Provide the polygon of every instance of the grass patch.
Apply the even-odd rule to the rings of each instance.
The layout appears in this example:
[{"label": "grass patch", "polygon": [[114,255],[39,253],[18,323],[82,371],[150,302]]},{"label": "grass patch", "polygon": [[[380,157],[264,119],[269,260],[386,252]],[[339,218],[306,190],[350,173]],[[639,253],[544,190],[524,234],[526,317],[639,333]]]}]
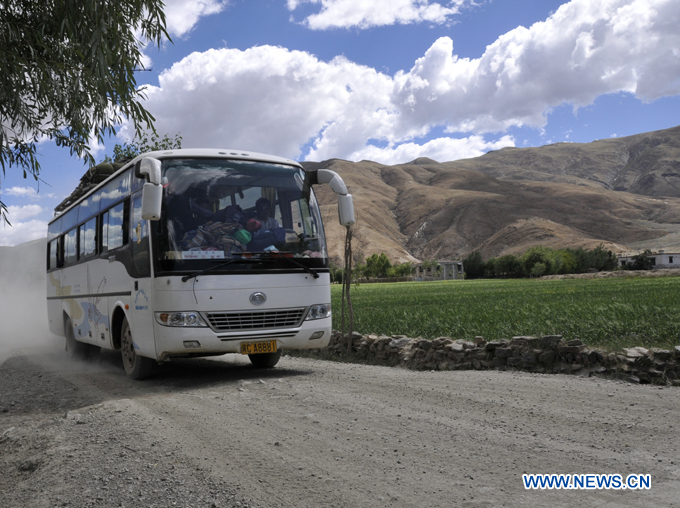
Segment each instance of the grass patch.
[{"label": "grass patch", "polygon": [[[580,338],[585,344],[610,349],[637,346],[671,348],[680,343],[680,278],[674,277],[653,278],[534,280],[482,280],[363,284],[351,287],[355,318],[355,330],[361,333],[395,334],[432,339],[441,336],[468,340],[479,334],[489,341],[507,339],[519,335],[563,335],[566,340]],[[340,330],[341,287],[335,284],[332,288],[333,327]]]}]

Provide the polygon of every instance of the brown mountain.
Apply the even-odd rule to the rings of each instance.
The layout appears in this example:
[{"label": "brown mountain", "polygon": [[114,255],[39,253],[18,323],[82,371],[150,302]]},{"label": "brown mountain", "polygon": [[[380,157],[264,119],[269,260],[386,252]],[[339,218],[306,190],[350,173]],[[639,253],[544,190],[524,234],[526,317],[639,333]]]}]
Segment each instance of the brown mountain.
[{"label": "brown mountain", "polygon": [[[480,250],[485,257],[521,252],[534,245],[591,248],[601,244],[617,252],[647,248],[680,250],[680,126],[671,129],[584,144],[562,143],[536,148],[510,148],[488,153],[477,158],[441,163],[423,157],[406,164],[388,166],[369,161],[351,162],[335,159],[319,163],[305,162],[307,168],[325,167],[340,173],[354,196],[357,219],[354,249],[364,259],[374,253],[385,252],[394,263],[421,259],[460,259],[473,250]],[[338,225],[335,200],[330,189],[320,187],[319,196],[332,258],[340,262],[345,230]]]}]

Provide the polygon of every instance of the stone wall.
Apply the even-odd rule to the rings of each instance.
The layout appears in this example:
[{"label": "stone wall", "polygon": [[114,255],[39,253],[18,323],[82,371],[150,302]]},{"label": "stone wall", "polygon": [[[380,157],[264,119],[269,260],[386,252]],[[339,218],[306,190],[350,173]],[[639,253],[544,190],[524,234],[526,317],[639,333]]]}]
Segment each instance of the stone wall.
[{"label": "stone wall", "polygon": [[319,350],[310,350],[314,355],[327,358],[347,354],[348,341],[351,340],[353,357],[384,365],[397,366],[418,370],[467,370],[476,369],[517,370],[540,373],[560,373],[587,376],[597,375],[620,379],[634,383],[672,384],[680,387],[680,346],[676,346],[674,350],[650,349],[639,347],[625,349],[620,352],[609,352],[586,346],[578,339],[566,341],[559,334],[539,337],[519,336],[506,341],[487,341],[482,337],[476,337],[474,341],[458,340],[442,337],[432,340],[395,335],[391,336],[354,333],[351,339],[334,330],[329,346]]}]

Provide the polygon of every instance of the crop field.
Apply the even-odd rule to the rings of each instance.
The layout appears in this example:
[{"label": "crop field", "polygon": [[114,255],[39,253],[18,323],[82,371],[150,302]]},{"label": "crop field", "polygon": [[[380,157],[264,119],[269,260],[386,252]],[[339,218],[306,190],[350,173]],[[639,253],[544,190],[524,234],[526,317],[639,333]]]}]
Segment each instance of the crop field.
[{"label": "crop field", "polygon": [[[355,330],[361,333],[395,334],[432,339],[441,336],[470,340],[479,335],[488,340],[509,339],[514,336],[558,334],[567,339],[580,339],[587,345],[613,349],[636,346],[670,348],[680,344],[680,278],[676,277],[644,278],[538,280],[485,280],[364,284],[352,287],[352,299],[355,317]],[[341,286],[335,284],[332,288],[333,322],[335,329],[340,329],[341,303]]]}]

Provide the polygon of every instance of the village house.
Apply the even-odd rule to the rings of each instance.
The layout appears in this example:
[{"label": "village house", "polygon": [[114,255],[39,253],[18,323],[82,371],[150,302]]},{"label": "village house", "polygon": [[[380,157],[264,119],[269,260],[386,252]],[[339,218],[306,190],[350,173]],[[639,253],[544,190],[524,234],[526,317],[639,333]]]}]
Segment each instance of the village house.
[{"label": "village house", "polygon": [[421,263],[414,266],[415,274],[414,280],[418,281],[429,280],[443,280],[464,279],[464,273],[462,261],[436,261],[434,264],[430,263],[427,264]]},{"label": "village house", "polygon": [[[663,250],[661,250],[656,253],[651,253],[646,256],[651,260],[652,267],[655,269],[661,269],[680,268],[680,253],[667,253]],[[633,264],[635,260],[634,257],[639,254],[631,255],[619,256],[618,261],[619,267],[624,268]]]}]

